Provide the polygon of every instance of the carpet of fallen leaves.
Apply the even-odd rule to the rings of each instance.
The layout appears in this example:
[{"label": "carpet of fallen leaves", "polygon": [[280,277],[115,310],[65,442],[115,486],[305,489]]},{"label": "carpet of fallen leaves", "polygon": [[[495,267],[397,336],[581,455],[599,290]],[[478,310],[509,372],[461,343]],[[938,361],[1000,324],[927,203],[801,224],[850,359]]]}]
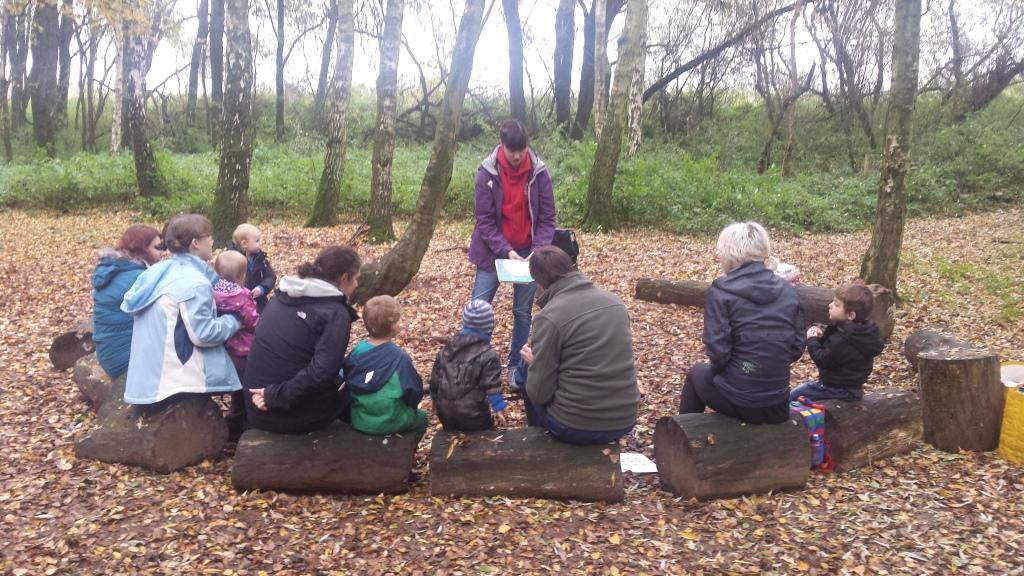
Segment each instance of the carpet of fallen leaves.
[{"label": "carpet of fallen leaves", "polygon": [[[0,277],[4,278],[0,316],[0,429],[3,451],[0,473],[0,572],[11,574],[191,573],[222,574],[527,574],[557,572],[588,574],[740,573],[817,574],[1024,573],[1024,471],[992,454],[945,454],[923,445],[913,453],[843,475],[812,475],[806,491],[699,503],[679,499],[659,489],[655,475],[626,475],[626,501],[615,505],[500,498],[446,499],[429,496],[425,452],[431,433],[420,446],[413,489],[402,496],[236,493],[230,485],[230,456],[167,475],[75,459],[72,442],[92,428],[94,418],[66,373],[53,370],[45,353],[52,338],[90,315],[90,278],[96,247],[111,244],[138,215],[126,212],[77,215],[5,212],[0,213]],[[997,348],[1005,359],[1024,359],[1024,211],[1003,211],[961,218],[912,221],[907,227],[900,287],[905,299],[892,343],[877,363],[869,385],[915,388],[915,377],[900,354],[902,339],[917,327],[944,326],[969,339]],[[652,456],[652,430],[658,418],[674,412],[684,369],[702,358],[701,311],[637,301],[632,296],[635,278],[646,276],[711,280],[715,274],[712,239],[630,231],[599,236],[582,234],[582,270],[625,301],[632,315],[638,374],[646,390],[638,425],[623,447]],[[452,221],[440,227],[419,275],[401,296],[407,321],[398,342],[410,351],[420,372],[426,375],[439,345],[430,338],[454,330],[474,274],[464,255],[472,223]],[[861,234],[775,236],[781,260],[800,266],[804,283],[832,286],[855,276],[869,236]],[[262,224],[266,248],[279,273],[290,273],[323,245],[348,241],[356,226],[304,231],[296,223]],[[511,325],[509,290],[503,289],[494,303],[499,313],[494,342],[507,346]],[[815,374],[806,357],[795,369],[794,382]],[[368,258],[387,248],[360,248]],[[514,422],[523,426],[522,409],[515,407]]]}]

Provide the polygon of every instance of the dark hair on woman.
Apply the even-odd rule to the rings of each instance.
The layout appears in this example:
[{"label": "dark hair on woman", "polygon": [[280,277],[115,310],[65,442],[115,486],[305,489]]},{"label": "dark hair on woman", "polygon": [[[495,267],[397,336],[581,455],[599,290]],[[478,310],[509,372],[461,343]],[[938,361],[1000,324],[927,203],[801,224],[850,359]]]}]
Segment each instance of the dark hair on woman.
[{"label": "dark hair on woman", "polygon": [[134,259],[144,260],[146,254],[146,250],[154,239],[160,237],[160,232],[151,226],[143,225],[132,225],[125,231],[115,249],[126,253]]},{"label": "dark hair on woman", "polygon": [[302,264],[297,271],[299,278],[315,278],[334,283],[344,275],[354,276],[359,270],[361,266],[361,261],[357,252],[349,246],[329,246],[322,249],[314,261]]},{"label": "dark hair on woman", "polygon": [[502,123],[499,130],[500,142],[509,149],[515,151],[523,150],[529,145],[529,135],[523,124],[518,119],[508,119]]},{"label": "dark hair on woman", "polygon": [[574,270],[571,259],[566,252],[557,247],[549,245],[541,248],[534,252],[530,259],[529,266],[530,274],[541,287],[546,289],[559,280]]},{"label": "dark hair on woman", "polygon": [[187,253],[193,241],[213,234],[213,227],[209,219],[200,214],[180,214],[171,218],[165,225],[162,236],[166,249],[172,253]]}]

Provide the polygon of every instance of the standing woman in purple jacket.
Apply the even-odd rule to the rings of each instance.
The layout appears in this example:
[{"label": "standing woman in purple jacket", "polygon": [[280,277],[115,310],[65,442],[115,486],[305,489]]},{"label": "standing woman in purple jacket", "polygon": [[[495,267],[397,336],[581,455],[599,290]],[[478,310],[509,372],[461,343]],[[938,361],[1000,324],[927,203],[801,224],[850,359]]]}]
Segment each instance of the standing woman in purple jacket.
[{"label": "standing woman in purple jacket", "polygon": [[[481,162],[475,182],[475,223],[468,254],[469,261],[477,267],[471,299],[492,302],[499,286],[495,259],[527,260],[536,249],[551,244],[555,228],[555,210],[552,182],[545,164],[528,145],[529,137],[525,128],[518,120],[510,119],[503,122],[500,128],[500,144]],[[516,392],[516,369],[520,361],[520,349],[526,344],[531,328],[532,310],[537,284],[514,284],[513,307],[514,322],[508,359],[510,391]]]}]

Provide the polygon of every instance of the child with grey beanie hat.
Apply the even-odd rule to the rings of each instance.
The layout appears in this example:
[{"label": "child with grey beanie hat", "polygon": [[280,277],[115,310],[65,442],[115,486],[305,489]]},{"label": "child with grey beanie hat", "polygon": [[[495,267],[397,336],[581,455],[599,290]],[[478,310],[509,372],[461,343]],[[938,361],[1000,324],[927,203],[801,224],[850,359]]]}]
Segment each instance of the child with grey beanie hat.
[{"label": "child with grey beanie hat", "polygon": [[502,411],[508,406],[501,392],[501,364],[497,353],[491,345],[491,338],[494,327],[494,315],[492,305],[484,300],[477,299],[469,302],[463,309],[461,329],[437,355],[429,380],[429,390],[437,415],[445,430],[477,431],[490,429],[497,425],[506,425],[506,420]]}]

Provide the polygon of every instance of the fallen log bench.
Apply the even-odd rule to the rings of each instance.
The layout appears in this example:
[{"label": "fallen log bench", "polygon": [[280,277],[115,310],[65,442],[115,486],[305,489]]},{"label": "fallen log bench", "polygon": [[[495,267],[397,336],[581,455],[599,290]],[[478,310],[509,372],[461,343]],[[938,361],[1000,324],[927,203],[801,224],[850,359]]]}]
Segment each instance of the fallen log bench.
[{"label": "fallen log bench", "polygon": [[[808,435],[801,418],[795,417],[778,425],[751,425],[721,414],[705,413],[662,417],[657,424],[654,437],[655,459],[663,486],[671,492],[689,498],[704,500],[804,488],[810,472],[811,450]],[[869,465],[882,459],[914,450],[921,436],[921,415],[917,396],[907,391],[889,389],[867,394],[860,402],[826,401],[825,435],[838,471]]]},{"label": "fallen log bench", "polygon": [[77,386],[80,393],[90,405],[97,409],[109,399],[114,398],[119,399],[123,396],[125,387],[125,377],[123,376],[116,381],[112,381],[98,362],[94,353],[77,359],[72,374],[72,380]]},{"label": "fallen log bench", "polygon": [[279,434],[253,429],[245,431],[237,445],[232,472],[232,484],[239,490],[259,489],[369,493],[402,493],[408,491],[415,453],[418,441],[414,433],[377,436],[360,433],[340,420],[319,431],[303,434]]},{"label": "fallen log bench", "polygon": [[955,453],[960,450],[985,451],[995,450],[998,445],[1003,416],[1005,399],[1004,387],[1001,382],[999,356],[995,351],[961,339],[952,334],[932,329],[914,331],[904,342],[904,356],[918,372],[918,381],[921,398],[924,441],[940,450]]},{"label": "fallen log bench", "polygon": [[95,348],[92,336],[93,330],[92,319],[79,322],[75,329],[64,333],[56,337],[52,342],[48,352],[52,364],[58,370],[65,370],[74,366],[78,359],[94,352]]},{"label": "fallen log bench", "polygon": [[624,495],[618,444],[610,444],[579,446],[561,442],[548,435],[542,428],[531,427],[509,430],[468,433],[439,431],[434,437],[430,451],[430,490],[433,494],[447,496],[504,496],[611,502],[621,501]]},{"label": "fallen log bench", "polygon": [[[663,303],[704,308],[707,292],[711,284],[707,282],[686,280],[676,281],[643,277],[637,280],[635,288],[635,297],[640,300]],[[794,286],[804,310],[806,324],[829,324],[829,314],[828,307],[835,295],[835,289],[798,284]],[[884,339],[888,339],[894,329],[895,321],[891,291],[879,285],[868,285],[874,295],[874,306],[869,318],[877,323]]]},{"label": "fallen log bench", "polygon": [[[107,398],[97,413],[98,428],[75,444],[75,453],[78,458],[96,460],[109,463],[123,463],[162,473],[168,473],[202,461],[219,457],[227,440],[228,429],[219,407],[210,396],[196,394],[180,394],[153,405],[128,405],[120,398]],[[123,392],[123,378],[118,381]]]}]

